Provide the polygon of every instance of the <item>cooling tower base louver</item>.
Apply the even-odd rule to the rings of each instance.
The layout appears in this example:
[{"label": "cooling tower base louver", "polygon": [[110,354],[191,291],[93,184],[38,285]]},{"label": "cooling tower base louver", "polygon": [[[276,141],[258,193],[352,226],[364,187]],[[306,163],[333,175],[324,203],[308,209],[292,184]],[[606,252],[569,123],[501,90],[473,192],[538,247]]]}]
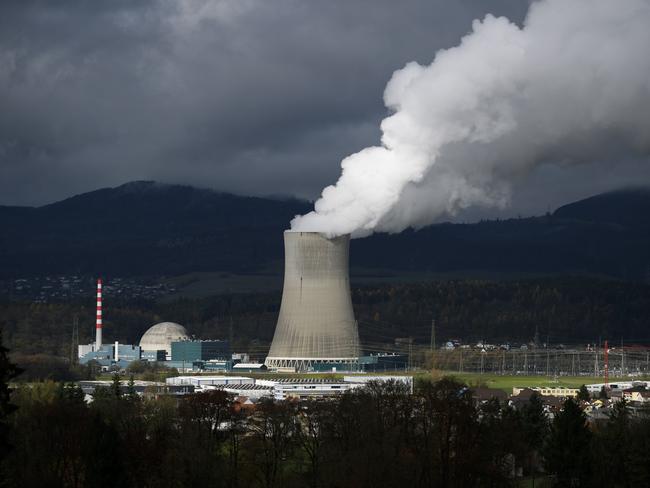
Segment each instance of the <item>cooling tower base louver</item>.
[{"label": "cooling tower base louver", "polygon": [[358,332],[352,308],[348,270],[349,236],[342,236],[330,239],[319,233],[286,231],[284,235],[285,247],[285,273],[282,300],[277,326],[270,351],[265,363],[270,369],[293,369],[299,371],[313,370],[317,365],[338,365],[354,370],[358,364],[359,352]]},{"label": "cooling tower base louver", "polygon": [[313,370],[318,365],[331,365],[334,367],[343,365],[348,368],[356,371],[359,367],[359,361],[358,357],[350,358],[331,358],[327,359],[323,358],[307,358],[303,359],[297,358],[274,358],[268,357],[265,362],[265,365],[270,369],[294,370],[300,372]]}]

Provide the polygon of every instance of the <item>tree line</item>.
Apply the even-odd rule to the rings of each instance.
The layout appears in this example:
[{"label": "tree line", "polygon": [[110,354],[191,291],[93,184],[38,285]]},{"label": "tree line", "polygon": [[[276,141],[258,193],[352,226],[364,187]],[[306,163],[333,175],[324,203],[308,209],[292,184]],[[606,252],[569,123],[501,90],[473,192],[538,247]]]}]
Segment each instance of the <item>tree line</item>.
[{"label": "tree line", "polygon": [[296,401],[261,400],[252,411],[219,389],[177,399],[167,396],[142,398],[116,378],[111,387],[98,390],[92,403],[85,403],[83,392],[74,384],[48,382],[18,388],[11,397],[17,409],[6,416],[8,449],[0,466],[4,487],[67,487],[104,486],[173,487],[196,486],[261,487],[451,487],[495,487],[520,486],[517,474],[560,486],[624,487],[645,486],[650,482],[650,417],[632,417],[625,403],[619,403],[605,423],[590,426],[578,403],[569,399],[550,422],[537,395],[516,409],[493,400],[476,405],[467,386],[450,378],[419,383],[413,395],[399,382],[375,383],[332,399]]}]

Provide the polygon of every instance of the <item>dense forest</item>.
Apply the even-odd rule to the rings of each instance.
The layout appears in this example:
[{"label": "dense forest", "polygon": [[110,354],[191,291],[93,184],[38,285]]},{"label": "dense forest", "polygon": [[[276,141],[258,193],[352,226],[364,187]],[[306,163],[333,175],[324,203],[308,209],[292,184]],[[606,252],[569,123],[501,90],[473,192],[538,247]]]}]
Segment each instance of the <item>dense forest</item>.
[{"label": "dense forest", "polygon": [[562,486],[618,487],[647,486],[650,481],[650,417],[632,417],[624,401],[616,405],[610,419],[590,426],[579,406],[570,398],[550,422],[537,396],[515,409],[493,400],[479,405],[475,404],[467,387],[451,379],[421,382],[412,396],[400,383],[371,384],[333,399],[298,402],[263,400],[250,410],[220,390],[196,394],[179,400],[168,397],[138,397],[130,387],[122,388],[117,377],[112,386],[99,391],[90,405],[77,385],[50,382],[17,389],[11,398],[18,408],[8,416],[7,450],[0,468],[4,487],[181,487],[185,486],[238,487],[432,487],[518,487],[517,474]]},{"label": "dense forest", "polygon": [[[396,338],[413,337],[416,344],[429,345],[431,335],[431,320],[436,319],[436,336],[439,344],[450,338],[458,338],[466,342],[487,341],[520,343],[529,342],[537,335],[540,341],[555,344],[584,344],[606,339],[628,345],[649,344],[650,286],[642,284],[582,278],[564,278],[521,281],[447,281],[407,284],[354,287],[352,293],[362,344],[367,351],[391,349]],[[273,336],[281,296],[279,292],[223,295],[200,299],[183,299],[170,302],[134,302],[106,299],[105,316],[106,341],[118,340],[124,343],[137,343],[147,328],[160,321],[173,321],[183,324],[191,334],[199,338],[232,339],[235,350],[248,352],[262,360]],[[80,344],[93,341],[94,301],[90,299],[82,303],[60,303],[38,304],[6,301],[0,303],[0,325],[7,344],[28,363],[26,356],[41,355],[69,358],[74,317],[78,319]]]},{"label": "dense forest", "polygon": [[[311,210],[312,204],[299,200],[244,197],[184,186],[141,181],[90,192],[37,208],[0,206],[0,279],[58,275],[147,276],[175,276],[193,272],[280,273],[283,259],[283,233],[294,216]],[[378,234],[353,241],[351,248],[351,267],[367,270],[391,270],[398,273],[453,273],[464,276],[544,274],[594,274],[646,282],[650,277],[650,259],[647,251],[650,244],[650,189],[632,189],[600,195],[564,206],[544,216],[467,223],[442,223],[417,230],[407,230],[398,234]]]}]

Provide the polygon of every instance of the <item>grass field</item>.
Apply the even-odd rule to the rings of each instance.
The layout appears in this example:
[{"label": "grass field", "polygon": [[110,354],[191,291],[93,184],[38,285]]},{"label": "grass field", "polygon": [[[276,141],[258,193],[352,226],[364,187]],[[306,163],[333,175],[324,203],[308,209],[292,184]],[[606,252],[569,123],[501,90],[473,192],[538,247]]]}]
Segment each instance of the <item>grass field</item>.
[{"label": "grass field", "polygon": [[[545,376],[522,376],[470,373],[461,373],[450,371],[425,371],[421,370],[410,372],[401,371],[380,373],[376,375],[411,375],[418,379],[429,379],[437,380],[443,377],[452,377],[470,386],[481,386],[500,389],[511,395],[513,387],[558,387],[577,388],[584,384],[603,383],[603,377],[596,377],[582,376],[578,377],[564,376],[556,378]],[[341,380],[347,375],[355,375],[361,373],[260,373],[231,372],[227,373],[206,373],[204,374],[245,376],[262,379],[281,378],[293,378],[307,380],[316,379]],[[610,382],[621,381],[630,381],[630,378],[610,378]],[[103,374],[97,379],[110,380],[113,376],[109,374]],[[647,380],[647,378],[633,378],[637,380]]]},{"label": "grass field", "polygon": [[[433,377],[451,376],[471,386],[484,386],[503,390],[512,394],[512,387],[544,387],[548,386],[555,387],[560,387],[577,388],[584,384],[599,383],[603,382],[603,377],[594,377],[582,376],[578,377],[564,376],[556,378],[545,376],[521,376],[499,375],[472,373],[466,373],[446,372],[445,371],[432,373]],[[618,380],[615,378],[610,378],[610,382]],[[631,379],[627,378],[625,380],[629,381]]]},{"label": "grass field", "polygon": [[[399,371],[397,372],[376,373],[380,374],[411,375],[421,379],[430,378],[435,380],[445,377],[452,377],[470,386],[483,386],[503,390],[511,395],[513,387],[556,387],[579,388],[582,384],[602,383],[604,378],[583,376],[577,377],[564,376],[556,378],[545,376],[521,376],[484,374],[474,373],[461,373],[445,371],[427,371],[407,372]],[[335,379],[342,380],[344,373],[325,373],[291,374],[263,373],[261,374],[243,374],[247,376],[268,377],[285,377],[309,379],[320,378]],[[630,380],[630,378],[610,378],[610,382],[620,380]]]}]

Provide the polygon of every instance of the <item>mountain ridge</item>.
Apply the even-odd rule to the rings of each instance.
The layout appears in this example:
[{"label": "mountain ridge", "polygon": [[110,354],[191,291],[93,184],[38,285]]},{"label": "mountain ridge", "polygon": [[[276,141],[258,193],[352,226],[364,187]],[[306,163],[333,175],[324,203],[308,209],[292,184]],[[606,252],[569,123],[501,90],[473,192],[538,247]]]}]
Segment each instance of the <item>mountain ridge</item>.
[{"label": "mountain ridge", "polygon": [[[197,271],[221,271],[248,273],[281,268],[283,253],[282,234],[294,216],[312,210],[312,203],[300,200],[241,196],[188,186],[136,180],[114,188],[103,188],[38,207],[0,206],[0,277],[5,278],[51,274],[174,275]],[[471,224],[440,223],[418,230],[407,230],[399,234],[378,234],[352,242],[351,266],[373,269],[442,272],[457,270],[486,270],[529,273],[594,273],[624,279],[645,280],[650,274],[650,189],[637,188],[605,193],[565,205],[545,216],[483,221]]]}]

